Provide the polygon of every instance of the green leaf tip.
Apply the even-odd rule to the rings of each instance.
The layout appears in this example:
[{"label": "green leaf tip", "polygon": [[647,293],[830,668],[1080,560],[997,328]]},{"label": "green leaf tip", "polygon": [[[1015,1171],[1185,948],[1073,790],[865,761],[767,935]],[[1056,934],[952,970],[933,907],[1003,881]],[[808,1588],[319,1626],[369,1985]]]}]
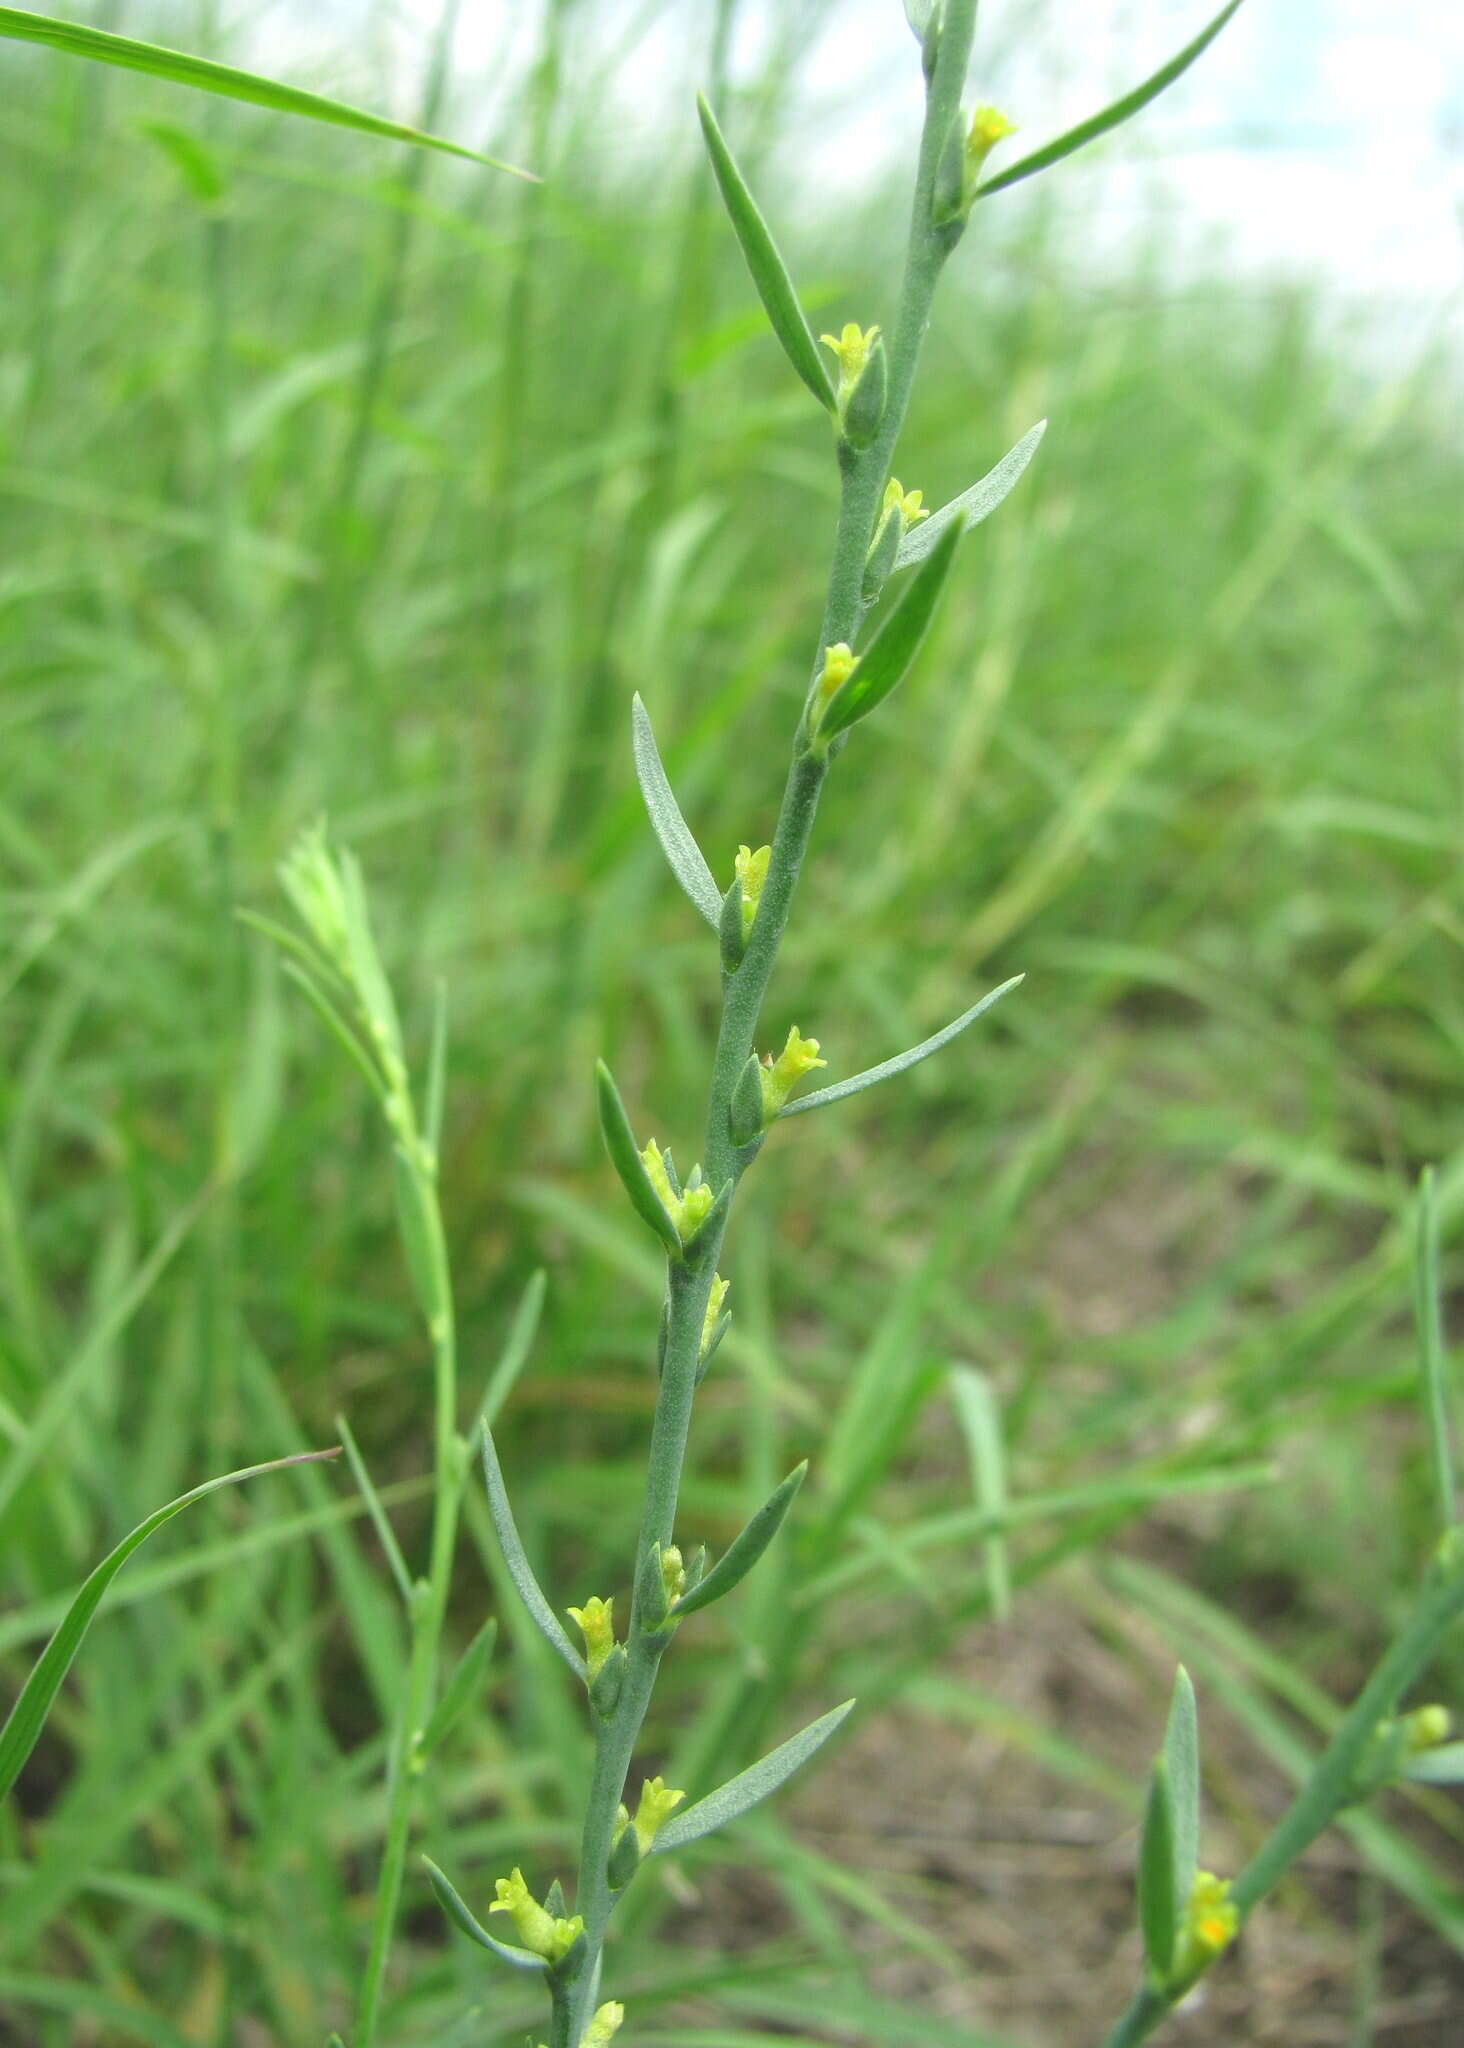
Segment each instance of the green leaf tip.
[{"label": "green leaf tip", "polygon": [[723,904],[722,894],[700,849],[683,816],[663,766],[650,718],[638,691],[632,698],[632,751],[637,779],[652,827],[676,879],[699,912],[715,930],[720,926]]},{"label": "green leaf tip", "polygon": [[681,1232],[651,1178],[643,1152],[637,1146],[619,1091],[604,1060],[596,1062],[595,1081],[600,1124],[607,1152],[636,1213],[652,1228],[671,1257],[680,1260],[683,1248]]},{"label": "green leaf tip", "polygon": [[514,1968],[542,1973],[547,1967],[546,1958],[522,1948],[502,1942],[478,1921],[440,1867],[424,1854],[421,1860],[439,1904],[450,1921],[468,1938]]},{"label": "green leaf tip", "polygon": [[370,135],[431,149],[538,183],[536,175],[431,133],[381,117],[339,101],[234,67],[162,46],[27,11],[0,7],[0,38],[39,45],[234,100]]},{"label": "green leaf tip", "polygon": [[1133,117],[1187,71],[1238,11],[1243,0],[1230,0],[1197,36],[1142,84],[1055,139],[976,187],[974,198],[977,202],[1050,167]]},{"label": "green leaf tip", "polygon": [[796,373],[823,407],[832,413],[837,410],[834,390],[781,255],[722,134],[705,95],[697,93],[697,109],[713,172],[754,284],[774,332]]},{"label": "green leaf tip", "polygon": [[857,1703],[851,1698],[815,1721],[746,1770],[692,1806],[679,1812],[660,1830],[653,1845],[656,1854],[682,1847],[737,1819],[777,1790],[832,1737]]},{"label": "green leaf tip", "polygon": [[943,1048],[1025,980],[1025,974],[1018,974],[991,990],[951,1023],[921,1043],[875,1066],[811,1094],[789,1101],[777,1114],[783,1118],[828,1105],[865,1090],[918,1064]]},{"label": "green leaf tip", "polygon": [[792,1470],[744,1527],[717,1563],[673,1605],[672,1614],[676,1620],[707,1606],[731,1591],[754,1567],[777,1534],[808,1472],[807,1459]]}]

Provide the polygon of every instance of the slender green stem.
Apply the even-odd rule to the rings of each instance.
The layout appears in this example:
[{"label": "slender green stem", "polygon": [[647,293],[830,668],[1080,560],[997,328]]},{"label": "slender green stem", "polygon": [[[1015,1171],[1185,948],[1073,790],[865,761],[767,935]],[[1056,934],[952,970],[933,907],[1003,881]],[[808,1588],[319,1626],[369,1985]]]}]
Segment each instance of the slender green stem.
[{"label": "slender green stem", "polygon": [[425,1213],[430,1220],[437,1297],[430,1320],[434,1378],[434,1500],[428,1574],[412,1588],[409,1667],[400,1710],[393,1731],[388,1772],[386,1830],[376,1892],[370,1948],[359,1994],[354,2048],[371,2048],[378,2029],[387,1966],[399,1907],[419,1774],[421,1740],[432,1706],[467,1459],[456,1425],[457,1385],[455,1316],[434,1173],[429,1179],[424,1168]]},{"label": "slender green stem", "polygon": [[[1446,1631],[1464,1615],[1464,1529],[1454,1529],[1445,1537],[1412,1617],[1375,1669],[1288,1810],[1235,1881],[1230,1897],[1242,1920],[1254,1910],[1324,1829],[1355,1799],[1360,1767],[1379,1727],[1431,1659]],[[1134,2048],[1159,2026],[1190,1987],[1165,1990],[1147,1982],[1137,1989],[1128,2007],[1103,2040],[1102,2048]]]},{"label": "slender green stem", "polygon": [[[728,1217],[726,1213],[668,1273],[668,1333],[654,1418],[636,1563],[636,1595],[626,1640],[627,1667],[614,1712],[597,1729],[595,1765],[586,1809],[576,1907],[585,1922],[586,1962],[573,1983],[552,1987],[552,2048],[577,2048],[599,1993],[604,1938],[616,1901],[607,1874],[616,1817],[668,1634],[642,1612],[643,1567],[653,1547],[671,1544],[696,1386],[704,1318]],[[840,507],[815,666],[831,641],[852,640],[863,616],[863,576],[895,445],[904,419],[936,282],[960,229],[932,225],[932,200],[937,166],[959,109],[974,31],[975,0],[948,0],[939,54],[929,85],[902,295],[890,353],[890,379],[885,417],[875,443],[861,452],[840,446]],[[758,1023],[813,830],[828,762],[805,751],[800,728],[772,842],[768,871],[743,959],[727,979],[708,1101],[702,1165],[711,1188],[736,1187],[760,1147],[734,1143],[731,1127],[732,1096],[754,1046]]]}]

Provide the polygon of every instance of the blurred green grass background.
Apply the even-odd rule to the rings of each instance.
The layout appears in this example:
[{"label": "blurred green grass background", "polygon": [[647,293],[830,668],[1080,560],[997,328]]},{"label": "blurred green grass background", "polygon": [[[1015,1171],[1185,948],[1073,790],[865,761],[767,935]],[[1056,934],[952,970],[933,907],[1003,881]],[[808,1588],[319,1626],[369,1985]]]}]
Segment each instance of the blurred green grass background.
[{"label": "blurred green grass background", "polygon": [[[974,542],[917,676],[839,766],[768,1020],[817,1032],[836,1077],[922,1037],[1010,972],[1029,978],[991,1021],[898,1086],[798,1124],[771,1146],[733,1247],[734,1326],[700,1408],[684,1520],[715,1546],[799,1456],[814,1472],[779,1565],[677,1646],[653,1734],[677,1781],[698,1788],[814,1707],[857,1691],[870,1711],[808,1801],[705,1851],[627,1922],[617,1984],[644,2041],[1051,2042],[1092,2038],[1125,1984],[1132,1804],[1178,1652],[1193,1665],[1214,1745],[1215,1862],[1242,1850],[1410,1595],[1431,1530],[1409,1311],[1409,1215],[1418,1168],[1437,1161],[1449,1234],[1464,1202],[1458,367],[1443,339],[1404,354],[1313,290],[1168,271],[1154,243],[1100,281],[1077,266],[1057,184],[1036,206],[982,216],[938,313],[900,473],[938,504],[1049,416],[1035,468]],[[541,1334],[500,1427],[524,1531],[561,1603],[614,1589],[633,1540],[659,1275],[603,1164],[589,1089],[593,1056],[610,1057],[640,1123],[687,1155],[700,1120],[716,963],[647,832],[629,764],[629,694],[645,696],[684,807],[715,867],[768,836],[816,619],[836,484],[825,429],[768,339],[682,123],[662,164],[616,167],[558,5],[499,146],[547,175],[536,188],[217,107],[34,53],[6,55],[0,125],[0,1034],[0,1671],[17,1686],[66,1589],[141,1514],[210,1472],[327,1441],[345,1411],[412,1547],[421,1536],[429,1376],[395,1246],[390,1178],[368,1104],[235,909],[278,910],[274,863],[321,811],[361,856],[419,1046],[439,976],[452,992],[445,1183],[469,1394],[486,1382],[534,1272],[549,1276]],[[121,1579],[0,1831],[0,2040],[316,2043],[344,2017],[362,1949],[381,1807],[382,1720],[403,1652],[388,1585],[345,1474],[310,1469],[198,1510]],[[1384,2041],[1389,1997],[1414,1999],[1409,2042],[1450,2039],[1464,1929],[1457,1807],[1374,1816],[1272,1910],[1286,1932],[1251,1948],[1180,2039]],[[497,1601],[508,1644],[420,1839],[473,1879],[568,1859],[586,1753],[577,1710],[504,1595],[480,1508],[461,1555],[455,1638]],[[536,2012],[449,1942],[421,1886],[407,1918],[390,2040],[519,2043]],[[883,313],[902,195],[795,207],[763,178],[819,326]],[[1014,1614],[999,1626],[947,1369],[957,1360],[989,1376],[1005,1434]],[[1005,1782],[1090,1829],[1058,1872],[980,1851]],[[722,98],[749,167],[796,164],[778,58]],[[1328,2034],[1273,2033],[1302,1981]],[[716,82],[721,7],[697,10],[697,67]],[[970,1813],[960,1856],[927,1840],[935,1809]]]}]

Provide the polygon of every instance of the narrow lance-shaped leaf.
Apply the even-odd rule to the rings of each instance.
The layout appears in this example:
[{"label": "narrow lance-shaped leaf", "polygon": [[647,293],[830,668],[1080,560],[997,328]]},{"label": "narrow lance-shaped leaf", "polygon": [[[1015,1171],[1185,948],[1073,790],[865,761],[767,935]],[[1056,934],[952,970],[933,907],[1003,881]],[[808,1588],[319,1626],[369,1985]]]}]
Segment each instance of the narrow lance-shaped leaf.
[{"label": "narrow lance-shaped leaf", "polygon": [[1428,1784],[1449,1785],[1464,1784],[1464,1742],[1453,1742],[1440,1745],[1413,1755],[1404,1765],[1401,1774],[1406,1780]]},{"label": "narrow lance-shaped leaf", "polygon": [[497,1636],[497,1621],[491,1617],[479,1630],[463,1653],[429,1720],[422,1737],[421,1754],[427,1756],[443,1741],[481,1692]]},{"label": "narrow lance-shaped leaf", "polygon": [[929,626],[965,527],[958,515],[945,528],[867,647],[863,650],[852,673],[830,699],[819,717],[813,738],[822,746],[874,710],[897,687],[912,665]]},{"label": "narrow lance-shaped leaf", "polygon": [[836,1731],[856,1703],[851,1699],[816,1721],[701,1801],[677,1814],[659,1830],[652,1845],[655,1853],[680,1848],[739,1818],[782,1786]]},{"label": "narrow lance-shaped leaf", "polygon": [[705,98],[698,94],[698,111],[714,174],[757,291],[775,333],[797,374],[827,411],[837,409],[833,386],[772,235],[736,164]]},{"label": "narrow lance-shaped leaf", "polygon": [[409,1608],[412,1600],[411,1576],[383,1503],[366,1466],[345,1416],[337,1413],[335,1420],[352,1474],[372,1522],[401,1597]]},{"label": "narrow lance-shaped leaf", "polygon": [[465,1936],[513,1967],[524,1970],[542,1972],[547,1965],[544,1958],[530,1951],[501,1942],[478,1921],[445,1874],[432,1860],[424,1856],[422,1861],[435,1894],[445,1914]]},{"label": "narrow lance-shaped leaf", "polygon": [[776,1534],[800,1488],[808,1468],[806,1459],[795,1468],[747,1523],[724,1554],[696,1585],[681,1595],[672,1612],[678,1619],[710,1604],[732,1590],[755,1565]]},{"label": "narrow lance-shaped leaf", "polygon": [[1179,78],[1215,39],[1238,10],[1243,0],[1227,0],[1227,4],[1189,44],[1141,85],[1038,150],[1022,158],[976,188],[977,201],[1040,172],[1128,120]]},{"label": "narrow lance-shaped leaf", "polygon": [[679,1229],[654,1188],[638,1149],[618,1089],[603,1060],[596,1064],[596,1090],[601,1127],[607,1151],[635,1210],[659,1236],[669,1253],[678,1260],[683,1253]]},{"label": "narrow lance-shaped leaf", "polygon": [[32,12],[0,7],[0,38],[36,44],[216,95],[386,139],[427,147],[523,177],[534,175],[435,135],[384,118],[339,101],[233,67],[176,50]]},{"label": "narrow lance-shaped leaf", "polygon": [[586,1677],[586,1668],[555,1615],[532,1570],[515,1523],[492,1433],[485,1421],[481,1429],[483,1462],[491,1516],[506,1566],[528,1614],[554,1650],[582,1683]]},{"label": "narrow lance-shaped leaf", "polygon": [[720,926],[723,896],[697,843],[685,821],[664,770],[649,716],[638,691],[632,701],[632,731],[633,755],[637,778],[652,826],[674,875],[690,900],[714,930]]},{"label": "narrow lance-shaped leaf", "polygon": [[218,1490],[302,1463],[333,1459],[340,1454],[335,1447],[324,1451],[302,1454],[237,1470],[203,1483],[154,1512],[128,1534],[88,1576],[30,1674],[0,1733],[0,1801],[7,1796],[38,1738],[50,1708],[102,1598],[126,1561],[156,1529],[193,1503]]},{"label": "narrow lance-shaped leaf", "polygon": [[1198,1863],[1200,1811],[1200,1767],[1196,1701],[1193,1686],[1185,1667],[1178,1667],[1164,1738],[1163,1756],[1170,1801],[1175,1896],[1180,1908],[1190,1898]]},{"label": "narrow lance-shaped leaf", "polygon": [[950,521],[964,514],[967,529],[985,521],[999,506],[1027,469],[1048,427],[1045,418],[1028,431],[984,477],[923,521],[909,529],[901,541],[893,565],[896,572],[925,559]]},{"label": "narrow lance-shaped leaf", "polygon": [[1176,1894],[1173,1811],[1166,1766],[1162,1756],[1155,1760],[1141,1830],[1138,1876],[1139,1917],[1146,1953],[1152,1970],[1161,1983],[1167,1981],[1172,1971],[1180,1905]]},{"label": "narrow lance-shaped leaf", "polygon": [[1001,1527],[1008,1509],[1005,1450],[1000,1412],[995,1394],[985,1374],[967,1365],[953,1365],[949,1373],[957,1414],[967,1441],[974,1494],[979,1511],[992,1517],[996,1526],[983,1544],[988,1592],[993,1618],[999,1621],[1009,1616],[1011,1600],[1010,1566],[1005,1535]]},{"label": "narrow lance-shaped leaf", "polygon": [[988,993],[953,1022],[920,1044],[872,1068],[806,1096],[792,1100],[778,1113],[780,1117],[794,1116],[863,1091],[914,1066],[943,1048],[1025,978],[1019,973]]}]

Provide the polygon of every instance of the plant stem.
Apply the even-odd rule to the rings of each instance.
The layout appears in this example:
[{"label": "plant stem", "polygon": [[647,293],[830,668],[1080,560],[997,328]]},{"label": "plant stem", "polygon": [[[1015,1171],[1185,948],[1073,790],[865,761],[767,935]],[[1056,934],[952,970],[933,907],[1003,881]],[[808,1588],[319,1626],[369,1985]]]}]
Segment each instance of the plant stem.
[{"label": "plant stem", "polygon": [[[1464,1528],[1448,1532],[1427,1578],[1423,1595],[1407,1625],[1378,1664],[1292,1804],[1232,1886],[1231,1900],[1243,1922],[1319,1835],[1354,1799],[1360,1767],[1379,1727],[1430,1660],[1446,1631],[1464,1614]],[[1187,1984],[1169,1992],[1146,1982],[1136,1991],[1128,2007],[1103,2040],[1102,2048],[1131,2048],[1152,2033],[1190,1988]]]},{"label": "plant stem", "polygon": [[429,1321],[434,1371],[434,1499],[428,1575],[413,1586],[409,1666],[402,1702],[393,1733],[388,1772],[386,1833],[378,1878],[370,1947],[358,1999],[354,2048],[372,2048],[378,2026],[386,1972],[399,1906],[419,1772],[419,1744],[432,1707],[440,1641],[446,1611],[467,1456],[456,1427],[456,1328],[445,1242],[436,1190],[435,1169],[419,1168],[418,1179],[429,1224],[437,1295]]},{"label": "plant stem", "polygon": [[[705,1313],[731,1206],[668,1274],[668,1333],[653,1424],[622,1689],[611,1716],[597,1727],[595,1763],[584,1823],[576,1908],[585,1922],[586,1960],[571,1984],[553,1986],[551,2048],[577,2048],[599,1991],[604,1937],[616,1900],[607,1876],[617,1812],[669,1634],[642,1613],[643,1568],[652,1548],[673,1542],[676,1508],[695,1394]],[[936,282],[960,229],[931,224],[935,172],[960,105],[974,31],[976,0],[948,0],[936,65],[930,78],[902,292],[892,343],[886,412],[877,439],[862,452],[840,447],[840,504],[815,671],[829,642],[854,639],[864,612],[863,577],[895,445],[903,423]],[[702,1163],[708,1183],[717,1192],[730,1183],[734,1192],[761,1144],[735,1145],[730,1120],[733,1092],[753,1051],[758,1023],[810,841],[828,761],[804,751],[801,722],[758,907],[742,960],[727,979],[709,1094]]]}]

